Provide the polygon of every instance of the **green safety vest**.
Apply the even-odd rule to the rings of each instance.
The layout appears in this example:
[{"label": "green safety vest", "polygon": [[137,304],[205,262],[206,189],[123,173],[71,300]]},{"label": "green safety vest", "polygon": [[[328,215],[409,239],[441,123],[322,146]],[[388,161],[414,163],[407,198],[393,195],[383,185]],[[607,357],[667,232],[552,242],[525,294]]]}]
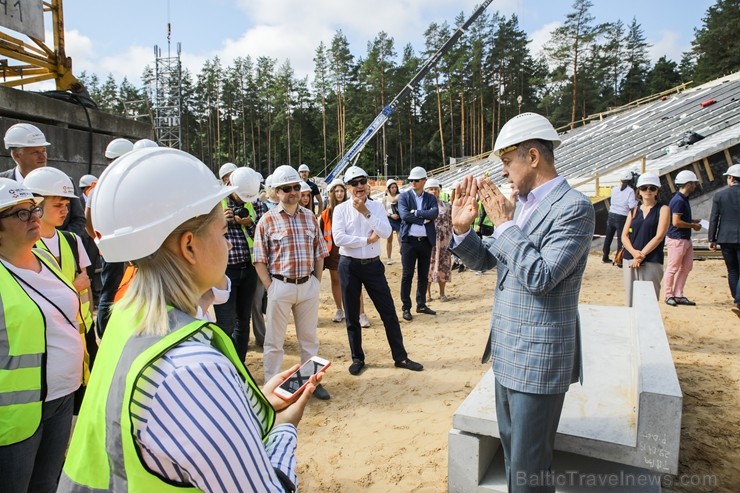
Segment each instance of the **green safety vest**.
[{"label": "green safety vest", "polygon": [[267,410],[267,422],[261,424],[263,442],[274,425],[275,412],[237,355],[231,339],[216,325],[196,319],[176,309],[169,309],[170,332],[164,336],[144,336],[133,333],[138,317],[130,308],[112,312],[86,393],[69,448],[58,492],[171,492],[198,491],[190,485],[168,482],[150,472],[142,462],[138,454],[130,411],[135,385],[144,370],[169,350],[178,345],[206,326],[213,331],[213,345],[231,361],[242,378],[259,398],[262,407]]},{"label": "green safety vest", "polygon": [[[240,225],[243,233],[247,241],[248,246],[252,263],[254,262],[254,258],[253,239],[249,234],[246,227],[244,225]],[[256,213],[254,209],[253,204],[249,202],[245,202],[243,207],[246,207],[253,222],[256,223]],[[225,209],[229,207],[228,198],[224,198],[221,203],[223,208]]]},{"label": "green safety vest", "polygon": [[[28,439],[36,432],[41,422],[43,401],[46,396],[46,323],[45,318],[40,308],[28,293],[21,282],[0,262],[0,312],[3,318],[0,324],[0,446],[10,445]],[[34,250],[34,254],[61,280],[74,290],[56,266],[52,256]]]},{"label": "green safety vest", "polygon": [[[479,225],[480,219],[481,214],[482,216],[483,210],[484,210],[481,202],[479,200],[478,205],[478,213],[474,221],[473,226],[474,229]],[[483,224],[493,227],[493,224],[488,215],[487,214],[483,221]]]},{"label": "green safety vest", "polygon": [[[59,241],[59,247],[60,255],[59,266],[66,279],[73,283],[77,275],[81,270],[79,267],[79,262],[72,248],[77,248],[77,238],[75,234],[70,232],[64,233],[57,229],[57,234]],[[89,331],[93,326],[93,321],[90,290],[86,289],[79,293],[80,302],[81,322],[84,326],[84,332]],[[49,249],[42,238],[37,241],[34,247],[39,248],[51,253]],[[62,237],[69,238],[65,235],[70,235],[74,242],[74,246],[68,241],[62,241]]]}]

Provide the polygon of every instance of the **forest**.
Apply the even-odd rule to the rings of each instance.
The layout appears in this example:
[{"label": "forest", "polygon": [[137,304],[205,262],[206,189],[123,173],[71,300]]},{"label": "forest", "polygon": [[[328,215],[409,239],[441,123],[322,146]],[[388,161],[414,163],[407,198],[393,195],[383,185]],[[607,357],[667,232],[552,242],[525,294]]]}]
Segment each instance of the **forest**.
[{"label": "forest", "polygon": [[[592,14],[590,0],[574,0],[561,26],[552,31],[542,53],[532,54],[516,14],[506,18],[494,10],[485,11],[416,88],[397,108],[382,130],[370,141],[357,162],[371,174],[383,174],[387,164],[388,176],[405,176],[414,165],[432,170],[448,163],[450,159],[476,155],[492,149],[498,130],[512,116],[529,110],[544,114],[562,131],[583,124],[591,117],[686,83],[691,87],[740,70],[740,47],[737,24],[740,14],[740,0],[718,0],[705,14],[688,50],[678,62],[661,56],[653,65],[648,56],[649,45],[637,18],[599,23]],[[281,164],[309,164],[313,175],[324,176],[367,126],[469,15],[461,11],[453,23],[430,24],[425,31],[424,51],[418,53],[409,45],[397,46],[395,40],[382,30],[368,43],[365,54],[355,57],[343,31],[337,31],[328,45],[320,43],[315,50],[313,75],[297,78],[289,60],[279,61],[269,57],[240,57],[225,67],[217,57],[206,61],[197,74],[182,70],[181,146],[215,170],[226,161],[251,166],[266,175]],[[83,71],[80,77],[101,111],[151,121],[155,94],[154,67],[145,67],[140,88],[123,79],[119,85],[110,73],[105,80]]]}]

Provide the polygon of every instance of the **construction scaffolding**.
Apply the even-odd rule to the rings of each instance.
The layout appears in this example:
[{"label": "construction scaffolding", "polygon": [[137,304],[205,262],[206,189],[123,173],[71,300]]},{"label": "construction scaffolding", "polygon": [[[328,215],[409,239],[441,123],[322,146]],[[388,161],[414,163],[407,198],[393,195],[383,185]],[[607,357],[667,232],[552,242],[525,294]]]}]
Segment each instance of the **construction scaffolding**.
[{"label": "construction scaffolding", "polygon": [[180,58],[181,44],[177,43],[176,56],[170,56],[169,34],[168,41],[167,56],[163,57],[160,48],[155,45],[154,49],[156,60],[155,71],[154,123],[157,142],[162,146],[181,149],[182,134],[181,129],[182,94],[181,77],[182,68]]}]

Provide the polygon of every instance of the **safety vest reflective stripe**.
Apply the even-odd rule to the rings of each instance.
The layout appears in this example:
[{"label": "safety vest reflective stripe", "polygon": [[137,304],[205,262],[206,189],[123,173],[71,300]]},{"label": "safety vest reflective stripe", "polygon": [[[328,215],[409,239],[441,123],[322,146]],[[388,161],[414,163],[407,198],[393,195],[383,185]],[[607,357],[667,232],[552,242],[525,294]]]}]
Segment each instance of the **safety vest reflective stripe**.
[{"label": "safety vest reflective stripe", "polygon": [[[240,360],[229,337],[219,328],[173,309],[169,313],[170,331],[165,337],[134,335],[138,317],[130,308],[112,312],[106,333],[106,343],[101,345],[95,373],[89,384],[69,448],[58,492],[148,491],[165,492],[192,491],[196,489],[168,484],[150,472],[142,463],[137,452],[131,421],[131,401],[137,381],[145,369],[165,353],[205,327],[213,332],[212,344],[231,361],[242,378],[256,395],[267,412],[267,420],[262,429],[264,441],[274,424],[275,412]],[[117,466],[111,471],[111,463]]]},{"label": "safety vest reflective stripe", "polygon": [[25,440],[34,434],[40,425],[42,413],[42,401],[45,392],[44,371],[44,356],[46,352],[46,338],[45,319],[39,307],[5,266],[0,262],[0,446],[9,445]]}]

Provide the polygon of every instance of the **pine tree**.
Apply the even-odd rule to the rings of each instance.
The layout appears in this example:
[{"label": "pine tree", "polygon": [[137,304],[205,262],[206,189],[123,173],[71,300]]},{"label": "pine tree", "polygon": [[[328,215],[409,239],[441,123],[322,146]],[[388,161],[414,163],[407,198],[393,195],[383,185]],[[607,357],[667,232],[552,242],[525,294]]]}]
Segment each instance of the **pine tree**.
[{"label": "pine tree", "polygon": [[740,0],[717,0],[716,4],[708,9],[703,20],[703,26],[695,32],[695,38],[692,42],[692,52],[696,60],[696,65],[694,74],[695,82],[700,83],[740,70],[740,37],[738,33],[738,19],[740,19]]},{"label": "pine tree", "polygon": [[681,77],[677,65],[674,61],[670,60],[664,55],[658,60],[648,74],[646,80],[647,89],[649,94],[656,94],[677,86],[681,83]]}]

